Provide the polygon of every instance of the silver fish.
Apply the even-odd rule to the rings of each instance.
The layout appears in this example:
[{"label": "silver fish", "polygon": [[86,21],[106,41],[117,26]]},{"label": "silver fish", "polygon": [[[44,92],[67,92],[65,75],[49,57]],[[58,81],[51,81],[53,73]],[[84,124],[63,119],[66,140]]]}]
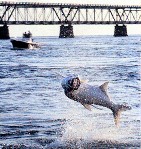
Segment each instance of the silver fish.
[{"label": "silver fish", "polygon": [[91,110],[93,104],[105,107],[110,109],[113,113],[115,124],[117,127],[119,123],[119,120],[121,111],[131,110],[131,107],[124,104],[116,104],[111,101],[107,93],[108,86],[108,82],[106,82],[100,86],[93,86],[88,84],[83,81],[81,81],[79,77],[75,75],[71,75],[73,76],[69,76],[63,79],[61,84],[64,90],[66,96],[71,99],[75,101],[80,102],[86,109]]}]

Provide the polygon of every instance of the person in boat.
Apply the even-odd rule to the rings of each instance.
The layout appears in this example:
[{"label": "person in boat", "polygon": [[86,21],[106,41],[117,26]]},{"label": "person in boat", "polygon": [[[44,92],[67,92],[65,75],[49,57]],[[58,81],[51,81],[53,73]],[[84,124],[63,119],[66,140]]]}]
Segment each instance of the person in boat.
[{"label": "person in boat", "polygon": [[29,30],[28,33],[26,31],[23,35],[24,38],[28,38],[32,37],[32,34]]},{"label": "person in boat", "polygon": [[30,36],[31,38],[32,34],[29,30],[28,32],[28,36]]}]

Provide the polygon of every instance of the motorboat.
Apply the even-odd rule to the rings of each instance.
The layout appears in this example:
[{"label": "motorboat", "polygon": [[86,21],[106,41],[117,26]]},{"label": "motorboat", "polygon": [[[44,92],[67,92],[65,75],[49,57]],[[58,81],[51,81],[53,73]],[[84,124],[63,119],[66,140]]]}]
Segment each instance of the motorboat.
[{"label": "motorboat", "polygon": [[27,49],[32,49],[39,48],[39,44],[35,42],[33,42],[33,41],[30,37],[28,40],[24,40],[12,39],[10,40],[13,46],[13,48]]}]

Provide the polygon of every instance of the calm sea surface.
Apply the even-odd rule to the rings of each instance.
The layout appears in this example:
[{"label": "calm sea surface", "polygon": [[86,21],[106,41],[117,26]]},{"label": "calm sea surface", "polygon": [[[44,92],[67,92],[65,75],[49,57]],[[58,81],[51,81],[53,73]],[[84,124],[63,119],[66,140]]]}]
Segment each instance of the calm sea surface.
[{"label": "calm sea surface", "polygon": [[[141,140],[140,135],[140,102],[141,84],[140,80],[141,76],[141,36],[118,37],[116,38],[112,36],[78,36],[71,39],[60,39],[57,37],[36,37],[33,39],[41,44],[41,48],[34,50],[13,50],[10,40],[0,40],[0,148],[6,148],[10,147],[32,149],[65,148],[76,148],[80,149],[101,148],[140,148],[140,144]],[[129,111],[122,112],[120,122],[120,127],[116,128],[114,124],[112,112],[108,109],[102,107],[102,111],[95,108],[91,111],[86,110],[81,104],[71,100],[66,97],[61,86],[62,77],[70,74],[77,74],[84,80],[88,80],[88,83],[95,85],[100,85],[106,81],[109,81],[109,87],[108,92],[113,102],[118,103],[128,103],[133,109]]]}]

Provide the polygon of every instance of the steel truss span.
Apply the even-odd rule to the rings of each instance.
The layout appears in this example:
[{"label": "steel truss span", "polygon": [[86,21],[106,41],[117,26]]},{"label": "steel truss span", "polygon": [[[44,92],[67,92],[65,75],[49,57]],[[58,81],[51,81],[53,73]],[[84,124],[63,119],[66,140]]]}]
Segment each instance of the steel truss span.
[{"label": "steel truss span", "polygon": [[0,2],[0,24],[19,25],[19,24],[36,25],[45,24],[43,25],[64,24],[141,24],[141,6],[113,5],[99,5],[85,4],[81,5],[77,4],[65,4],[57,3],[59,4],[53,3],[41,3],[21,2]]}]

